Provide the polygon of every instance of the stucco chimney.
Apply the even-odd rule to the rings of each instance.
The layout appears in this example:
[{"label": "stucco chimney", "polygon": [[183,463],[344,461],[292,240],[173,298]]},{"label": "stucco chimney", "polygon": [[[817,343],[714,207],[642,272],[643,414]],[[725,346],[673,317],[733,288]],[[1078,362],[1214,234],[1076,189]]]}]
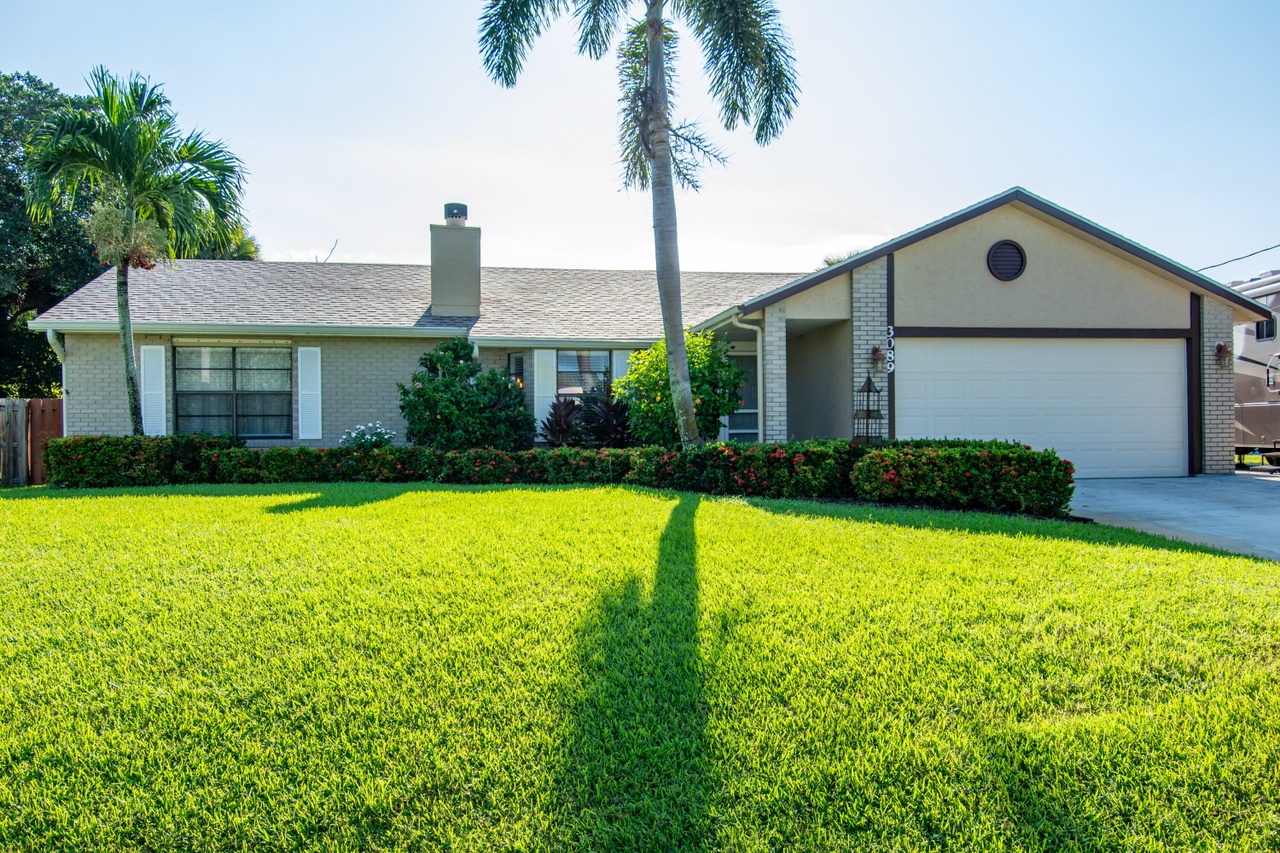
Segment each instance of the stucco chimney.
[{"label": "stucco chimney", "polygon": [[466,227],[467,208],[464,204],[450,203],[445,205],[445,225],[431,224],[431,311],[434,316],[480,316],[480,227]]}]

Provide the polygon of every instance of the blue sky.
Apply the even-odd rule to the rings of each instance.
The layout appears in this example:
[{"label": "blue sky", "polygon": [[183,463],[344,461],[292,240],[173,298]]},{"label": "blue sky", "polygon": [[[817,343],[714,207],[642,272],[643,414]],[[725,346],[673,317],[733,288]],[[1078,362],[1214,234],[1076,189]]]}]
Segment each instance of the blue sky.
[{"label": "blue sky", "polygon": [[[866,247],[1018,184],[1195,268],[1280,242],[1276,145],[1276,79],[1265,40],[1280,29],[1280,2],[885,2],[777,0],[795,45],[803,93],[794,121],[778,143],[758,149],[747,133],[720,130],[692,38],[684,43],[680,112],[697,118],[731,156],[730,165],[706,172],[703,191],[678,196],[682,265],[687,269],[807,271],[828,254]],[[0,34],[0,71],[30,71],[68,91],[82,92],[86,72],[97,62],[120,74],[135,69],[164,84],[184,123],[226,140],[250,169],[247,212],[269,260],[310,260],[338,240],[335,260],[423,263],[428,258],[428,225],[441,220],[445,201],[468,202],[472,224],[483,226],[485,265],[638,268],[653,265],[649,197],[620,191],[616,146],[616,87],[612,63],[576,56],[572,23],[563,20],[537,44],[516,89],[503,90],[485,78],[475,41],[481,0],[350,3],[222,0],[218,4],[130,2],[125,27],[103,28],[111,3],[49,2],[8,10]],[[1226,281],[1280,265],[1278,250],[1213,271]]]}]

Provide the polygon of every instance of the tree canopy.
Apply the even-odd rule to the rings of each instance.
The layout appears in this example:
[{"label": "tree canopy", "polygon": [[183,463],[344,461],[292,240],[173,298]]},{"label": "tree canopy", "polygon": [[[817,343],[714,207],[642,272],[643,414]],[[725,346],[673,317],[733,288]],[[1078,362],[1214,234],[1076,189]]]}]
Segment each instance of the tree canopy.
[{"label": "tree canopy", "polygon": [[57,361],[43,334],[28,331],[25,321],[56,304],[104,270],[81,224],[94,200],[94,193],[84,193],[71,207],[60,207],[46,220],[34,220],[28,213],[25,197],[30,181],[25,162],[25,145],[33,128],[49,113],[60,108],[92,109],[90,99],[66,95],[32,74],[0,74],[0,396],[39,397],[57,395],[60,374]]}]

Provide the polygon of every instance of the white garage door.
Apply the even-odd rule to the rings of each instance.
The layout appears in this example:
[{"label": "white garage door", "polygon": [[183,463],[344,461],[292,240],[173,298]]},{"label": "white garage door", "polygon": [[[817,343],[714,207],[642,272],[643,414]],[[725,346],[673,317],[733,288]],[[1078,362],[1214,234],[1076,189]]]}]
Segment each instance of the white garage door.
[{"label": "white garage door", "polygon": [[1188,472],[1185,341],[1179,340],[1009,339],[949,339],[915,338],[897,340],[895,380],[896,433],[899,438],[998,438],[1019,441],[1039,449],[1052,448],[1075,465],[1078,477],[1186,476]]}]

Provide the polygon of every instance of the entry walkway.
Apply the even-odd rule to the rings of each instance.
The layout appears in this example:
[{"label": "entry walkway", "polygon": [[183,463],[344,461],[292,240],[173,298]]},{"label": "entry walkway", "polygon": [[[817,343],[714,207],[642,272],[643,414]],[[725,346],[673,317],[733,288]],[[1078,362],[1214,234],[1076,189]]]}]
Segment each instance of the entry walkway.
[{"label": "entry walkway", "polygon": [[1280,561],[1280,476],[1237,471],[1235,475],[1156,479],[1091,479],[1077,481],[1072,514],[1106,524],[1128,527],[1173,538]]}]

